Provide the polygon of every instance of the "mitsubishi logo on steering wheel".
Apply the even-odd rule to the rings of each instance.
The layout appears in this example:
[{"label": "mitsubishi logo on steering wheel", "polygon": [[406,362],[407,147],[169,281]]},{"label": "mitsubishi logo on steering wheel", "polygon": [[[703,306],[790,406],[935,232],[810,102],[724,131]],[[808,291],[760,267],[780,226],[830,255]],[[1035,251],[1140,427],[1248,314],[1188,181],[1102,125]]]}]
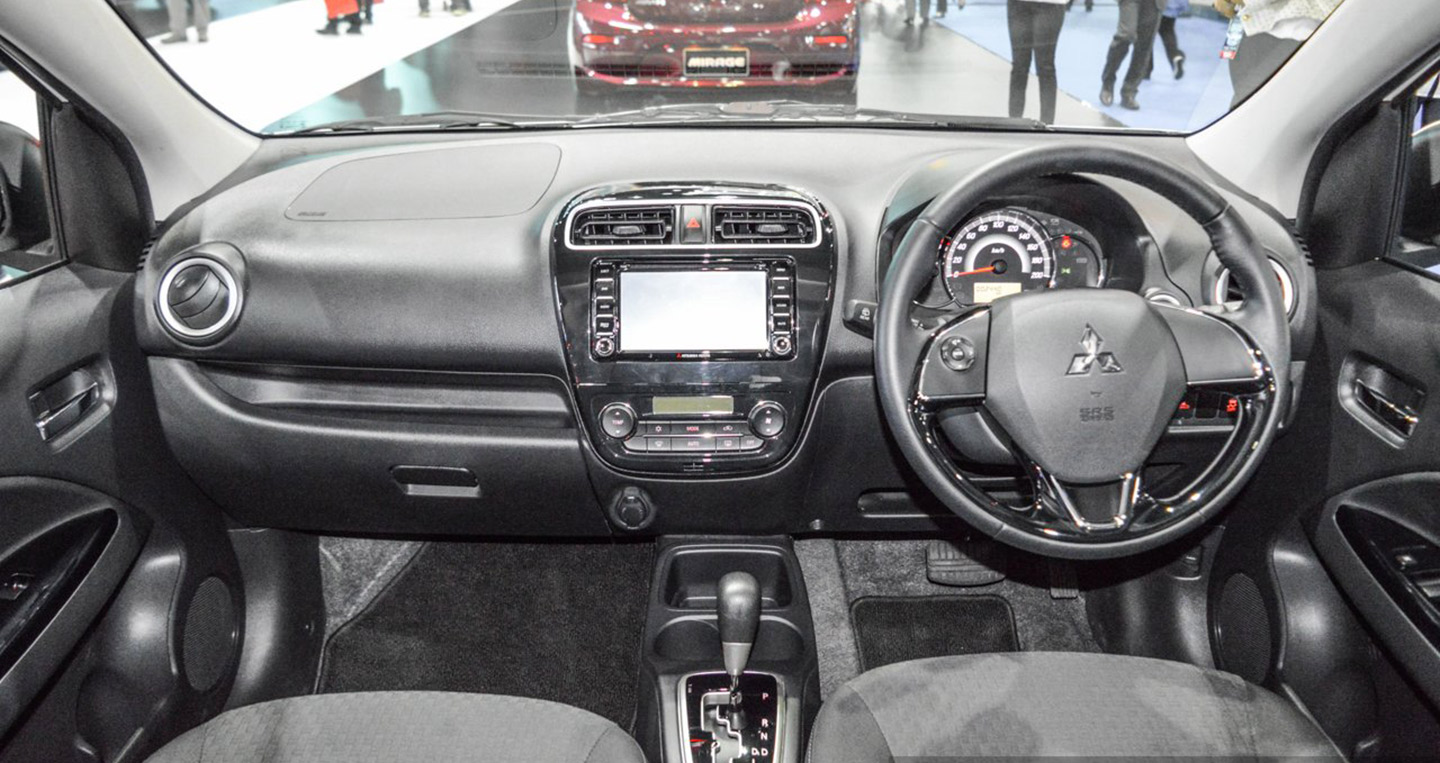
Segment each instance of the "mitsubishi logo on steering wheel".
[{"label": "mitsubishi logo on steering wheel", "polygon": [[1101,352],[1104,340],[1092,326],[1087,324],[1085,331],[1079,343],[1085,351],[1073,357],[1066,375],[1088,375],[1097,363],[1102,374],[1111,374],[1124,372],[1122,367],[1112,352]]}]

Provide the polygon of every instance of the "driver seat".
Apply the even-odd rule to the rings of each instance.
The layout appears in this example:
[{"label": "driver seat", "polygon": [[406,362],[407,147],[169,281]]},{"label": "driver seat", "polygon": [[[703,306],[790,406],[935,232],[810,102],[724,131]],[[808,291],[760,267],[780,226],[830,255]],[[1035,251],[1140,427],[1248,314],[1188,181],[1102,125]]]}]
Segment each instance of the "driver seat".
[{"label": "driver seat", "polygon": [[1159,659],[1100,654],[1032,652],[941,657],[894,664],[866,672],[845,684],[824,703],[816,721],[807,755],[808,763],[871,763],[907,760],[955,760],[978,758],[1084,757],[1097,760],[1120,758],[1192,758],[1345,760],[1325,734],[1293,704],[1232,674]]}]

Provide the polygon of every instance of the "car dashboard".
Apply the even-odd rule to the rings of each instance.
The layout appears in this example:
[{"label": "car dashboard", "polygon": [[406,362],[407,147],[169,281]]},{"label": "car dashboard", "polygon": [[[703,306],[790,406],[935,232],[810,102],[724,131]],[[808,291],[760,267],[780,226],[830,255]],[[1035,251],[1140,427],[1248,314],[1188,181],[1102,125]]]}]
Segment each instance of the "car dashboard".
[{"label": "car dashboard", "polygon": [[[880,282],[909,225],[938,193],[1029,141],[1065,140],[1079,149],[1105,138],[895,130],[792,129],[695,131],[675,128],[646,131],[612,129],[501,136],[351,136],[267,141],[245,169],[169,221],[136,279],[135,311],[166,438],[191,477],[242,523],[330,532],[584,536],[624,533],[755,533],[915,531],[954,519],[926,499],[888,437],[875,395],[871,334]],[[936,256],[935,279],[916,301],[937,322],[1023,290],[1098,287],[1124,289],[1169,307],[1218,309],[1240,297],[1199,226],[1157,195],[1119,179],[1064,176],[1041,178],[989,201],[949,232]],[[1313,326],[1313,282],[1302,245],[1276,213],[1219,184],[1264,243],[1289,301],[1299,373]],[[1224,400],[1187,400],[1172,427],[1224,436]],[[1013,489],[1014,473],[965,440],[974,427],[957,421],[956,446],[998,490]],[[1125,137],[1134,148],[1204,174],[1181,138]]]}]

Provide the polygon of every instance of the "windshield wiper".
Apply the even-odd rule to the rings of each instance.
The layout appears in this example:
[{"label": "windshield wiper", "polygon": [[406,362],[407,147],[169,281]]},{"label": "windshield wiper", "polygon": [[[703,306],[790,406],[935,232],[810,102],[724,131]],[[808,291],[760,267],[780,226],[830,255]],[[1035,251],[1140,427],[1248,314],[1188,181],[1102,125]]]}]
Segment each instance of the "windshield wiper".
[{"label": "windshield wiper", "polygon": [[571,126],[571,118],[554,118],[495,114],[461,111],[442,111],[389,117],[373,117],[343,120],[277,133],[281,135],[351,134],[414,130],[475,130],[550,129]]},{"label": "windshield wiper", "polygon": [[580,118],[571,123],[575,127],[678,123],[692,124],[713,122],[823,123],[827,124],[874,123],[945,129],[1019,130],[1049,130],[1049,126],[1038,120],[979,116],[957,116],[906,112],[839,104],[820,104],[791,100],[763,100],[725,103],[670,104]]}]

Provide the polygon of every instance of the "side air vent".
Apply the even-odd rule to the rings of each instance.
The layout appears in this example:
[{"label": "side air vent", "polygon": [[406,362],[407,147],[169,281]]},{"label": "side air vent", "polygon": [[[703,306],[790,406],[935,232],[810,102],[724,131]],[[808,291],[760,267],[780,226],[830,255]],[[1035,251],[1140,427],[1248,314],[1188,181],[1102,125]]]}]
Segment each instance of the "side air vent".
[{"label": "side air vent", "polygon": [[571,231],[571,244],[577,246],[627,246],[641,247],[670,244],[673,238],[676,210],[670,206],[638,207],[617,206],[582,211],[577,214],[573,221]]},{"label": "side air vent", "polygon": [[165,328],[183,340],[197,342],[216,338],[233,324],[239,316],[243,296],[234,275],[226,265],[210,257],[196,256],[182,259],[168,268],[162,278],[157,295],[157,309]]},{"label": "side air vent", "polygon": [[[1222,268],[1217,274],[1211,299],[1211,304],[1224,304],[1234,306],[1244,301],[1244,296],[1228,268]],[[1293,315],[1296,304],[1294,281],[1286,268],[1274,259],[1270,259],[1269,264],[1274,272],[1281,289],[1282,299],[1287,315]]]},{"label": "side air vent", "polygon": [[809,244],[813,242],[816,232],[816,223],[810,212],[801,208],[778,206],[715,206],[713,213],[713,225],[715,242],[719,244],[775,245],[792,244]]}]

